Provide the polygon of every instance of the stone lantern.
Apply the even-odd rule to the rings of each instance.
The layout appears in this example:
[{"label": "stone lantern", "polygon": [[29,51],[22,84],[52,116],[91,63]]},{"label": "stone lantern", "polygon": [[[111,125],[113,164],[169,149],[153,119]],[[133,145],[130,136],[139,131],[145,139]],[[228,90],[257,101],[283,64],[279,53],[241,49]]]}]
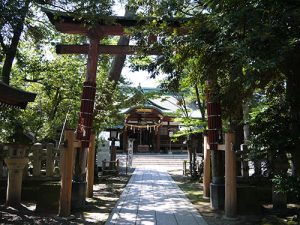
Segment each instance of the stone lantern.
[{"label": "stone lantern", "polygon": [[9,156],[4,160],[7,166],[8,170],[8,175],[6,201],[6,205],[9,206],[17,206],[20,204],[21,200],[22,178],[23,174],[23,170],[28,163],[29,159],[25,156],[26,149],[29,147],[26,145],[21,145],[15,144],[17,145],[10,145],[8,146],[9,152]]}]

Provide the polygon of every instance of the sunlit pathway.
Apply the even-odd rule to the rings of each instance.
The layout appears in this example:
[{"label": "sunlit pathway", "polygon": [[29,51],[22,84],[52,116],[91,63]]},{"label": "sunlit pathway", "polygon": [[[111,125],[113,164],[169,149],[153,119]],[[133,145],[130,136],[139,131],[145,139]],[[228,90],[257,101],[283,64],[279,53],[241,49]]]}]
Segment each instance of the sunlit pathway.
[{"label": "sunlit pathway", "polygon": [[172,179],[169,174],[162,169],[137,168],[131,178],[120,198],[116,206],[113,210],[106,224],[107,225],[113,224],[124,225],[130,224],[161,225],[205,225],[207,224],[201,216],[185,196]]}]

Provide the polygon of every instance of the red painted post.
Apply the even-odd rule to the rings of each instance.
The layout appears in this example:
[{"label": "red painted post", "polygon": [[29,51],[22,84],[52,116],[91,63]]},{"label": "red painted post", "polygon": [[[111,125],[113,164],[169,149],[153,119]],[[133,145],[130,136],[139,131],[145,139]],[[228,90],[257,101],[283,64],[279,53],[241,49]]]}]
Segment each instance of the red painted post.
[{"label": "red painted post", "polygon": [[221,106],[219,101],[215,97],[212,92],[210,80],[207,84],[206,96],[207,102],[208,127],[208,140],[209,148],[211,151],[211,160],[212,182],[210,185],[210,201],[212,209],[222,209],[224,206],[224,170],[223,153],[218,149],[218,145],[222,140],[222,131],[221,110]]},{"label": "red painted post", "polygon": [[97,65],[99,54],[99,42],[100,38],[96,35],[90,35],[90,42],[88,55],[87,70],[86,80],[83,86],[83,91],[81,101],[80,114],[79,121],[77,129],[77,134],[76,138],[82,141],[82,148],[88,148],[91,134],[92,123],[93,117],[93,111],[95,98],[96,88],[96,81]]},{"label": "red painted post", "polygon": [[219,145],[221,138],[222,140],[222,130],[221,111],[221,107],[220,102],[213,99],[212,94],[212,93],[209,87],[208,88],[206,92],[207,107],[208,125],[208,143],[210,146],[210,150],[218,150],[218,143]]}]

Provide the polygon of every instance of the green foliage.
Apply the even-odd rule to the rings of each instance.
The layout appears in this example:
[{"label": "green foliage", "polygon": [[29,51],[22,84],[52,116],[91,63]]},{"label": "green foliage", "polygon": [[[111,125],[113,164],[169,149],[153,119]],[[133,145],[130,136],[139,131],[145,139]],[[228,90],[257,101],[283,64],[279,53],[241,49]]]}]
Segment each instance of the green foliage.
[{"label": "green foliage", "polygon": [[287,110],[287,103],[285,99],[285,89],[284,84],[279,82],[269,86],[269,89],[266,93],[262,92],[257,95],[258,101],[257,106],[252,108],[251,118],[250,122],[251,130],[250,152],[250,158],[265,157],[269,154],[275,155],[284,152],[290,152],[292,147],[294,143],[294,137],[290,135],[288,131],[291,118]]},{"label": "green foliage", "polygon": [[123,124],[125,115],[121,114],[121,109],[128,108],[139,103],[143,101],[139,91],[136,89],[131,87],[122,79],[116,87],[113,81],[109,81],[106,75],[102,76],[98,76],[97,83],[98,83],[97,87],[97,91],[95,108],[94,115],[95,115],[94,122],[94,129],[98,131],[104,130],[110,127],[118,126]]},{"label": "green foliage", "polygon": [[29,104],[27,110],[18,112],[14,118],[10,117],[11,124],[18,119],[27,131],[29,131],[39,140],[47,138],[54,138],[56,134],[56,130],[60,128],[68,111],[69,117],[68,121],[70,126],[74,128],[77,121],[79,104],[84,73],[84,62],[82,58],[70,57],[54,56],[49,48],[46,52],[39,48],[31,48],[31,41],[22,42],[19,48],[19,53],[18,60],[13,69],[12,76],[12,85],[23,87],[25,90],[37,93],[36,101]]},{"label": "green foliage", "polygon": [[299,177],[287,176],[284,174],[277,174],[279,175],[275,175],[272,180],[274,186],[274,190],[278,193],[283,193],[292,194],[293,198],[295,199],[299,199],[300,197],[300,181]]}]

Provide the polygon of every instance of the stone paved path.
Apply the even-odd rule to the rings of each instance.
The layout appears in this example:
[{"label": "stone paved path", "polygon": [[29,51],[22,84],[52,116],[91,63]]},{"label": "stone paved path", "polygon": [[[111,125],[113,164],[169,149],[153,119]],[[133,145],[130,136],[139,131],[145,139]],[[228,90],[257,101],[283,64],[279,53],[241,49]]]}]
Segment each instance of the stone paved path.
[{"label": "stone paved path", "polygon": [[115,224],[120,225],[190,225],[208,225],[175,183],[166,171],[166,168],[157,166],[154,170],[143,166],[136,169],[120,198],[117,204],[113,210],[106,224],[107,225]]}]

